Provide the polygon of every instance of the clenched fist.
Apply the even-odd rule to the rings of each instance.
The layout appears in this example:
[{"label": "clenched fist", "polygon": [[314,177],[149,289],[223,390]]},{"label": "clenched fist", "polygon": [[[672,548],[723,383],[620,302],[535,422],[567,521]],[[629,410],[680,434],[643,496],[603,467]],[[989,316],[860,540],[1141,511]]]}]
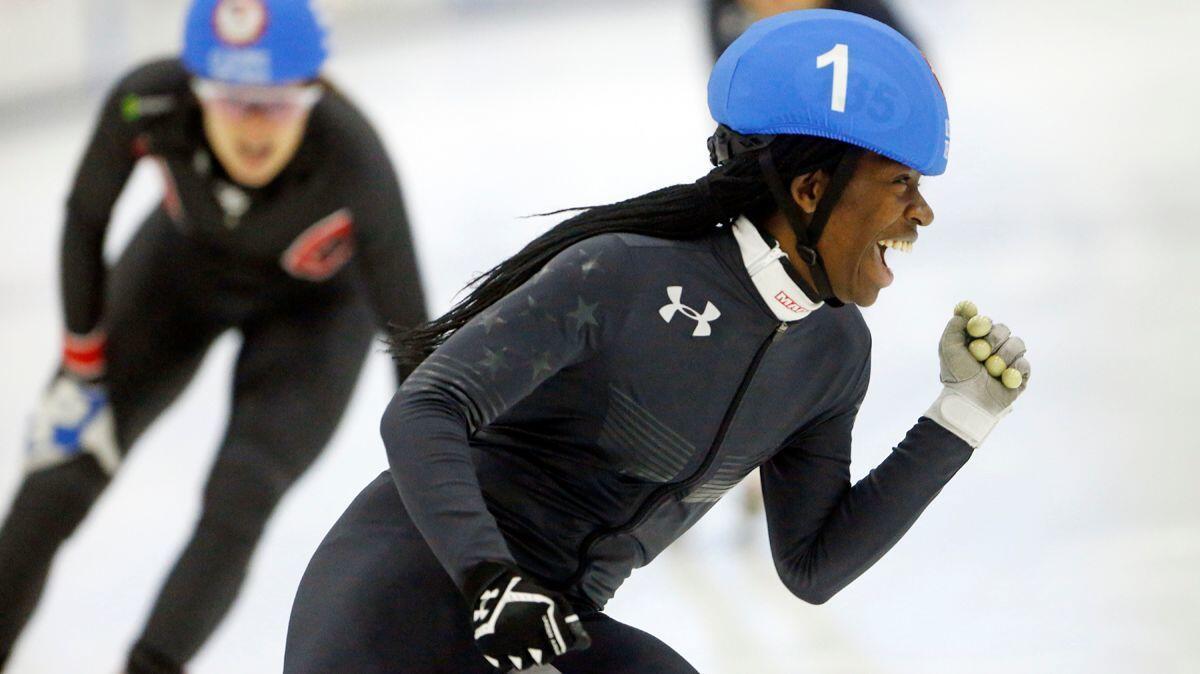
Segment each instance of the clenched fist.
[{"label": "clenched fist", "polygon": [[945,389],[925,415],[977,448],[999,420],[1009,412],[1012,404],[1025,391],[1030,375],[1030,365],[1025,356],[1025,343],[1005,326],[980,315],[972,302],[960,302],[944,331],[939,344],[940,377]]}]

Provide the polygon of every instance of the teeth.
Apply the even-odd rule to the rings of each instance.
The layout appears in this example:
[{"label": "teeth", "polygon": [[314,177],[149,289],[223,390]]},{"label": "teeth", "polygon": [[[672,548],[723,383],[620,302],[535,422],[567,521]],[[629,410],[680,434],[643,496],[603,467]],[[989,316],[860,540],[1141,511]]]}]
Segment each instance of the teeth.
[{"label": "teeth", "polygon": [[914,245],[912,242],[895,240],[884,240],[877,242],[882,246],[883,246],[904,252],[912,252]]}]

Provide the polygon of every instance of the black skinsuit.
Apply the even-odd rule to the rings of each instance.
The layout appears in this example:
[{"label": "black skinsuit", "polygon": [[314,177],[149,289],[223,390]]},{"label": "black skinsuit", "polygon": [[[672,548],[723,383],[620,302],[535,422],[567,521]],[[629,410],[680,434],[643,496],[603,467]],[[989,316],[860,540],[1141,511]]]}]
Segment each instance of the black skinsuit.
[{"label": "black skinsuit", "polygon": [[[390,323],[412,325],[425,320],[424,299],[397,180],[379,139],[354,105],[331,89],[312,110],[303,141],[291,163],[268,185],[259,189],[240,189],[228,179],[206,143],[186,70],[174,59],[150,63],[125,76],[107,100],[70,194],[62,252],[62,282],[67,330],[80,335],[98,328],[107,334],[107,384],[120,445],[125,452],[186,386],[216,336],[235,329],[243,339],[236,365],[229,424],[204,495],[203,512],[193,536],[168,578],[131,658],[130,671],[175,671],[194,654],[220,622],[236,596],[258,538],[276,503],[321,451],[337,426],[376,331]],[[36,604],[55,552],[81,521],[110,478],[89,455],[27,475],[0,534],[0,667]],[[166,185],[163,202],[147,218],[114,267],[106,271],[101,251],[111,209],[140,157],[152,158],[162,168]]]},{"label": "black skinsuit", "polygon": [[490,560],[513,563],[572,601],[593,638],[593,649],[554,661],[561,672],[692,672],[679,657],[648,635],[624,634],[599,612],[631,571],[650,562],[750,471],[761,465],[765,508],[776,567],[785,585],[802,600],[821,604],[862,573],[893,546],[972,453],[966,441],[922,416],[891,454],[859,483],[850,485],[851,431],[869,380],[870,335],[856,307],[819,306],[802,298],[797,287],[759,285],[754,270],[785,264],[753,251],[768,247],[745,219],[732,236],[726,228],[698,241],[678,242],[633,235],[601,235],[565,250],[540,273],[460,329],[405,381],[381,424],[392,470],[368,486],[327,537],[310,564],[293,609],[284,671],[292,674],[343,671],[415,674],[488,671],[471,642],[465,602],[455,594],[479,563]]}]

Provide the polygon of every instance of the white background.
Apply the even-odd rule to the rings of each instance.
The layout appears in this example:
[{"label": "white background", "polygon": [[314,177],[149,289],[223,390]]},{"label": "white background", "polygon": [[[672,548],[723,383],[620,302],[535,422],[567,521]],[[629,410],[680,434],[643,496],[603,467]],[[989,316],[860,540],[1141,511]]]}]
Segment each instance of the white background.
[{"label": "white background", "polygon": [[[737,492],[655,563],[634,575],[610,605],[612,615],[658,635],[706,673],[1187,672],[1200,670],[1200,512],[1196,374],[1196,176],[1200,174],[1197,81],[1199,5],[1185,0],[1014,2],[927,0],[900,5],[923,39],[949,96],[955,134],[949,173],[924,184],[938,217],[909,257],[889,255],[898,279],[865,314],[874,334],[873,384],[856,427],[855,478],[880,461],[937,393],[936,339],[954,301],[968,297],[1027,339],[1035,375],[1027,395],[902,542],[869,572],[823,607],[792,599],[773,574],[760,520],[743,518]],[[433,309],[442,310],[472,273],[489,267],[551,223],[518,215],[607,201],[694,179],[707,170],[705,89],[708,61],[699,5],[685,0],[451,5],[407,1],[398,8],[350,0],[336,4],[333,75],[375,122],[400,168]],[[183,4],[127,1],[9,0],[0,9],[0,229],[0,439],[0,510],[17,488],[25,416],[55,363],[59,342],[56,254],[65,194],[105,85],[123,68],[176,46]],[[192,388],[146,436],[79,532],[62,550],[41,606],[9,664],[15,673],[115,672],[196,516],[200,489],[225,419],[234,336],[217,344]],[[265,537],[241,600],[190,670],[196,674],[279,671],[290,601],[312,550],[355,493],[385,465],[376,425],[392,388],[385,357],[376,353],[332,446],[283,503]],[[140,171],[119,210],[109,243],[117,251],[160,187],[151,173]],[[114,13],[89,34],[97,6]]]}]

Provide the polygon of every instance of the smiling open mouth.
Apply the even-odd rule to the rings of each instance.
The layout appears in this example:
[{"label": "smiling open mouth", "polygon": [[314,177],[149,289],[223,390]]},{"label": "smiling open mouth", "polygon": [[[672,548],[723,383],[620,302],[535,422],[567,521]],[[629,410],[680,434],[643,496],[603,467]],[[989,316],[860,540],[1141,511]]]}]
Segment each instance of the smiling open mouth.
[{"label": "smiling open mouth", "polygon": [[885,270],[892,271],[892,267],[888,267],[888,262],[887,253],[889,247],[903,253],[911,253],[912,249],[916,242],[912,241],[902,241],[899,239],[885,239],[882,241],[878,241],[874,244],[880,248],[880,260]]},{"label": "smiling open mouth", "polygon": [[882,240],[876,243],[882,248],[892,248],[907,253],[912,252],[914,246],[914,242],[910,241],[889,239],[887,240]]},{"label": "smiling open mouth", "polygon": [[894,277],[893,273],[886,260],[886,252],[888,248],[907,253],[911,253],[915,245],[914,241],[895,239],[880,240],[876,244],[880,263],[884,271],[886,279],[884,285],[888,285]]}]

